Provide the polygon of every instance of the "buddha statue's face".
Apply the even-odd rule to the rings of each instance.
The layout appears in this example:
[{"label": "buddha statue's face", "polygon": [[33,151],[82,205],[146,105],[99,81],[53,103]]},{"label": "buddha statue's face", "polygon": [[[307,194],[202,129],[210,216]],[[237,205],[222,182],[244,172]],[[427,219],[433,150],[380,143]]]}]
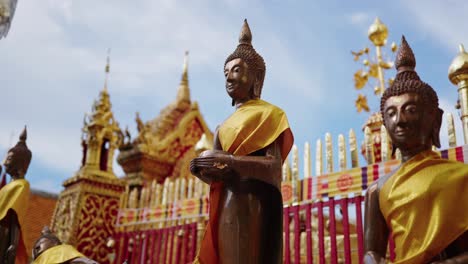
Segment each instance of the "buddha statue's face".
[{"label": "buddha statue's face", "polygon": [[226,83],[226,90],[229,95],[233,100],[235,104],[243,103],[251,99],[252,96],[251,89],[253,89],[254,79],[254,74],[251,73],[247,64],[241,58],[237,58],[230,61],[226,64],[224,71]]},{"label": "buddha statue's face", "polygon": [[14,161],[15,160],[15,156],[14,152],[10,151],[9,151],[6,156],[4,161],[3,164],[5,167],[5,172],[12,176],[16,176],[17,166]]},{"label": "buddha statue's face", "polygon": [[20,158],[17,153],[13,151],[9,151],[5,159],[3,164],[5,167],[5,171],[12,177],[16,179],[19,178],[23,178],[25,169],[23,165],[20,161],[19,163]]},{"label": "buddha statue's face", "polygon": [[48,249],[55,246],[59,245],[58,241],[56,241],[52,239],[46,237],[42,237],[35,243],[32,254],[33,259],[35,259],[41,254]]},{"label": "buddha statue's face", "polygon": [[434,120],[433,115],[430,115],[428,107],[424,105],[421,96],[415,93],[406,93],[401,95],[389,97],[386,101],[384,107],[384,121],[385,125],[393,144],[403,152],[411,152],[414,154],[432,147],[432,127],[434,124]]}]

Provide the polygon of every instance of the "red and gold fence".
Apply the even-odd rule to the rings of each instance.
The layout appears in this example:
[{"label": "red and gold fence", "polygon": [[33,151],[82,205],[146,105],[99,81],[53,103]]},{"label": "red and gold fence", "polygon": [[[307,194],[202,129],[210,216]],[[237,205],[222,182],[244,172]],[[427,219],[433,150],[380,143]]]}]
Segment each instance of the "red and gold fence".
[{"label": "red and gold fence", "polygon": [[[307,263],[361,263],[364,252],[363,232],[364,192],[370,184],[398,167],[400,162],[396,160],[309,177],[299,180],[297,173],[297,150],[293,150],[293,169],[288,168],[289,164],[285,164],[282,188],[284,211],[283,223],[284,227],[284,263]],[[169,264],[190,263],[195,256],[208,215],[208,202],[206,188],[197,187],[193,183],[188,185],[198,191],[187,190],[188,199],[163,198],[159,204],[154,202],[153,198],[142,195],[148,202],[148,206],[140,208],[124,208],[120,210],[117,222],[118,233],[115,239],[117,241],[115,263],[122,263],[126,260],[130,263],[156,263]],[[468,163],[468,145],[440,151],[442,158]],[[392,244],[390,240],[389,259],[393,258]],[[164,184],[168,189],[172,184]],[[174,188],[180,191],[180,187]],[[162,191],[168,195],[168,191]]]}]

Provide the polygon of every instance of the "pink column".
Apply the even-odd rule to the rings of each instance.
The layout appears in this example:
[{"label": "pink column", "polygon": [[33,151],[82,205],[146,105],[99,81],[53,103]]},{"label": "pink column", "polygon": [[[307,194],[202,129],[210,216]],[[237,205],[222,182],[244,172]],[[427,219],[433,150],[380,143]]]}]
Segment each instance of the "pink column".
[{"label": "pink column", "polygon": [[358,244],[358,254],[360,263],[364,262],[363,261],[364,251],[363,228],[362,215],[362,205],[363,197],[361,196],[357,196],[353,198],[356,206],[356,225],[357,231],[356,229],[357,234]]},{"label": "pink column", "polygon": [[336,235],[335,206],[335,202],[334,198],[329,198],[329,212],[330,216],[329,223],[330,241],[331,243],[331,263],[333,264],[337,264],[337,248]]},{"label": "pink column", "polygon": [[324,202],[321,201],[317,202],[318,216],[318,228],[319,248],[319,260],[320,264],[325,264],[325,256],[324,237],[324,232],[323,213],[323,203]]},{"label": "pink column", "polygon": [[299,206],[297,205],[293,207],[292,206],[294,221],[294,257],[295,263],[300,263],[300,223],[299,210]]},{"label": "pink column", "polygon": [[312,231],[311,224],[312,220],[311,217],[311,213],[312,205],[309,203],[305,205],[306,211],[306,221],[305,225],[306,231],[306,248],[307,264],[313,264],[313,257],[312,250],[313,246],[312,241]]},{"label": "pink column", "polygon": [[284,219],[284,226],[283,230],[285,237],[284,243],[285,247],[285,257],[284,262],[285,264],[289,264],[291,263],[290,248],[290,237],[289,226],[290,222],[289,215],[290,208],[289,207],[285,207],[283,211]]},{"label": "pink column", "polygon": [[350,235],[349,225],[348,206],[348,198],[345,198],[341,199],[341,206],[343,217],[342,222],[343,226],[344,240],[344,250],[345,264],[350,264],[351,262],[351,256]]}]

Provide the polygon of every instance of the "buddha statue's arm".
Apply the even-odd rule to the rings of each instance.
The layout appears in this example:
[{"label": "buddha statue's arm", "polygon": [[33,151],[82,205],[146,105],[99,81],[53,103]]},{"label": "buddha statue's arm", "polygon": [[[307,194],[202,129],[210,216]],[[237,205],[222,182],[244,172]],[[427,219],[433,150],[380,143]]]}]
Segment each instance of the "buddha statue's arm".
[{"label": "buddha statue's arm", "polygon": [[385,263],[385,257],[389,232],[384,218],[380,210],[379,201],[379,191],[377,183],[375,183],[368,187],[365,199],[364,235],[365,249],[364,263],[368,264],[379,263]]},{"label": "buddha statue's arm", "polygon": [[239,180],[248,179],[256,179],[273,185],[279,188],[281,181],[281,154],[278,140],[263,149],[265,156],[236,156],[222,150],[216,136],[215,135],[214,150],[204,152],[198,157],[191,161],[190,168],[192,173],[206,183],[213,181],[225,181],[237,179]]},{"label": "buddha statue's arm", "polygon": [[14,264],[15,262],[19,241],[20,233],[20,228],[16,213],[12,210],[11,211],[11,208],[7,214],[7,218],[9,218],[10,226],[9,234],[10,238],[10,245],[7,250],[6,263],[9,264]]}]

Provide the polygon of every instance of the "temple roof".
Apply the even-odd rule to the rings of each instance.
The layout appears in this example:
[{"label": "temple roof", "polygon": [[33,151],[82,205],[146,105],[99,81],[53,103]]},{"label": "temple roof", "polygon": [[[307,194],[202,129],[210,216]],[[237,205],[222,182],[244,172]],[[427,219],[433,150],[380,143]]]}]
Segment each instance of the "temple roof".
[{"label": "temple roof", "polygon": [[[177,161],[181,159],[184,154],[190,151],[193,152],[193,147],[200,138],[203,133],[206,133],[210,140],[212,140],[212,133],[208,128],[199,110],[197,102],[192,102],[190,98],[190,91],[188,77],[188,53],[186,53],[183,66],[183,70],[180,83],[178,87],[176,99],[160,111],[160,114],[155,118],[146,122],[142,121],[137,112],[136,119],[138,134],[133,141],[129,142],[121,147],[118,161],[122,166],[126,173],[143,173],[145,178],[154,178],[161,179],[171,174]],[[151,172],[145,169],[145,167],[151,167]]]}]

